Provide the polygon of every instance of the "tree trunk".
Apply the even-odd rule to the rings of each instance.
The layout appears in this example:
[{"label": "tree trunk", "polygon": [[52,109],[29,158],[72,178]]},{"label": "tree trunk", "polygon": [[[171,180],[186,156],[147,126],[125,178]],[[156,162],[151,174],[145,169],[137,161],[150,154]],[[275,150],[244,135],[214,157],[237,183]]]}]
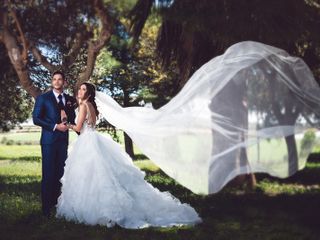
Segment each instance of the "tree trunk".
[{"label": "tree trunk", "polygon": [[[132,139],[124,132],[124,136],[125,148],[126,151],[132,159],[134,158],[134,154],[133,145]],[[123,88],[124,97],[123,106],[125,107],[129,107],[130,105],[130,101],[129,92],[126,91],[124,87]]]},{"label": "tree trunk", "polygon": [[[253,189],[255,188],[256,184],[256,179],[255,174],[251,172],[251,173],[241,175],[237,176],[234,180],[234,183],[237,185],[242,185],[246,183],[247,183],[250,188]],[[237,161],[239,163],[239,167],[244,165],[247,164],[248,160],[247,153],[247,149],[245,148],[240,148],[238,153],[239,155]]]},{"label": "tree trunk", "polygon": [[5,29],[2,34],[2,40],[6,48],[10,61],[16,72],[19,79],[21,85],[29,94],[35,98],[40,94],[41,94],[41,90],[37,87],[34,86],[29,77],[29,74],[24,61],[23,56],[16,40],[12,34],[6,29]]},{"label": "tree trunk", "polygon": [[[222,126],[227,130],[237,133],[239,138],[237,142],[231,140],[227,137],[217,131],[212,130],[212,157],[228,149],[233,148],[235,144],[245,141],[245,128],[248,129],[248,110],[245,104],[247,89],[244,83],[237,84],[232,81],[230,81],[212,100],[209,107],[216,113],[228,118],[233,124],[232,126]],[[219,183],[226,177],[224,173],[233,170],[239,172],[240,168],[250,165],[248,163],[247,148],[238,148],[221,156],[210,163],[209,172],[209,192],[216,192],[217,190],[215,187],[216,183]],[[247,184],[252,188],[256,185],[256,179],[254,173],[240,174],[230,181],[229,185],[240,186]],[[238,127],[244,130],[244,132],[240,130],[238,132],[233,126]]]},{"label": "tree trunk", "polygon": [[124,132],[125,149],[126,151],[133,160],[134,157],[133,143],[130,137]]},{"label": "tree trunk", "polygon": [[287,144],[288,158],[289,162],[288,163],[288,170],[289,176],[296,172],[298,169],[299,168],[298,163],[298,156],[297,147],[295,139],[295,135],[291,135],[286,137],[285,136],[286,146]]},{"label": "tree trunk", "polygon": [[[279,105],[275,102],[273,104],[273,110],[276,117],[281,125],[294,125],[300,111],[296,109],[296,112],[292,113],[292,110],[294,107],[289,100],[285,107],[285,113],[283,114],[281,113]],[[298,158],[297,147],[295,139],[295,135],[290,135],[286,137],[285,136],[286,146],[287,144],[288,162],[288,172],[289,176],[296,172],[299,168],[298,163]]]}]

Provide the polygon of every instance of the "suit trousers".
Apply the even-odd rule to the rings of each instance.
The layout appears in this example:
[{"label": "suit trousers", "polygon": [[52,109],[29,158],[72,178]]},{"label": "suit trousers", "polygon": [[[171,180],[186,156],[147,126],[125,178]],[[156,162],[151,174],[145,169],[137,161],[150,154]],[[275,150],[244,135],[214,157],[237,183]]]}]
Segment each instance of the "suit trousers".
[{"label": "suit trousers", "polygon": [[45,144],[41,145],[42,157],[42,175],[41,190],[42,208],[43,214],[47,215],[50,214],[50,209],[57,204],[57,200],[61,192],[61,185],[60,180],[63,175],[65,163],[67,156],[68,141],[65,139],[60,139],[52,144]]}]

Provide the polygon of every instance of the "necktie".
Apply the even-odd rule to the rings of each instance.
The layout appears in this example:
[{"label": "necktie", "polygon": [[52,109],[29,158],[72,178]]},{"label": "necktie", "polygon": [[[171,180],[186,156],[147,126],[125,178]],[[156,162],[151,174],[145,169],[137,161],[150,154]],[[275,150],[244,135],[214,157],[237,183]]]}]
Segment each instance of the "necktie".
[{"label": "necktie", "polygon": [[59,110],[63,110],[64,109],[64,105],[62,99],[62,95],[61,94],[58,96],[59,102],[58,101]]}]

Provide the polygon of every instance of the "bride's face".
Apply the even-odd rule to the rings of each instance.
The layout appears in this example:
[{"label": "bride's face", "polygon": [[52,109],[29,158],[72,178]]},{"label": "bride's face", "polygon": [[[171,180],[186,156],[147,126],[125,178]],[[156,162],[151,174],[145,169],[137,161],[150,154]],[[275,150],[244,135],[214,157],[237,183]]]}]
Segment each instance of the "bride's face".
[{"label": "bride's face", "polygon": [[78,91],[78,98],[82,100],[84,100],[86,97],[87,90],[86,85],[82,84],[84,85],[81,85]]}]

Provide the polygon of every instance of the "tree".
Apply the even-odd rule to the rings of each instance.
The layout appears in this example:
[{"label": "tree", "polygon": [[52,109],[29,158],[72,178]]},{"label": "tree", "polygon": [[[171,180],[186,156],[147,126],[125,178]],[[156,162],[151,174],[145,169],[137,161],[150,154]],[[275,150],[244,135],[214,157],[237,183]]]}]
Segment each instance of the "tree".
[{"label": "tree", "polygon": [[[250,82],[246,95],[249,100],[249,111],[259,113],[260,117],[257,129],[281,125],[282,126],[301,126],[303,122],[307,123],[310,127],[316,126],[320,120],[314,113],[319,111],[317,104],[317,99],[312,99],[312,94],[310,97],[300,93],[299,88],[306,92],[310,92],[314,89],[318,89],[317,83],[309,79],[298,79],[296,75],[285,61],[280,61],[276,56],[272,55],[266,59],[262,60],[243,72],[243,78]],[[288,171],[289,175],[295,172],[299,169],[298,162],[298,149],[294,135],[290,135],[285,137],[289,162]],[[285,72],[289,77],[289,81],[283,78],[282,74],[278,72],[271,66],[275,66]],[[301,62],[295,61],[296,66],[300,66]]]},{"label": "tree", "polygon": [[320,71],[320,59],[319,55],[320,39],[318,32],[320,25],[320,5],[316,0],[298,1],[292,1],[288,0],[278,1],[249,0],[241,1],[227,0],[217,1],[205,0],[196,2],[179,0],[172,1],[164,0],[157,1],[153,0],[139,0],[131,12],[132,24],[131,28],[134,36],[138,39],[148,15],[157,10],[162,17],[161,29],[157,39],[157,51],[162,60],[163,66],[167,67],[176,60],[180,75],[178,81],[181,88],[192,73],[210,59],[223,53],[228,47],[237,42],[247,40],[258,41],[285,49],[291,54],[303,57],[318,78]]},{"label": "tree", "polygon": [[[31,96],[35,97],[40,94],[47,85],[48,75],[58,69],[63,70],[69,74],[75,73],[74,68],[78,69],[76,76],[72,76],[72,83],[78,84],[84,81],[88,81],[92,73],[96,58],[99,52],[106,44],[110,38],[112,27],[112,18],[110,12],[106,7],[102,0],[86,1],[74,1],[76,0],[56,1],[51,0],[45,1],[18,1],[5,1],[1,10],[0,21],[1,26],[0,31],[0,41],[5,48],[11,63],[19,79],[19,83]],[[34,79],[34,73],[40,70],[44,71],[44,79]]]},{"label": "tree", "polygon": [[[320,72],[320,36],[318,32],[320,25],[320,6],[318,2],[313,0],[301,1],[270,1],[256,0],[236,1],[232,0],[214,1],[206,0],[197,2],[178,0],[172,1],[139,0],[131,12],[132,23],[131,28],[137,42],[149,14],[157,10],[162,17],[161,29],[157,38],[157,51],[164,67],[168,68],[172,63],[176,63],[179,71],[179,77],[176,81],[176,85],[180,89],[195,70],[212,58],[223,53],[228,47],[237,42],[247,40],[259,41],[285,49],[291,54],[303,57],[319,80]],[[294,137],[286,137],[288,151],[292,156],[296,156]],[[282,120],[285,116],[276,113],[279,107],[277,103],[272,105],[274,116]],[[285,105],[288,115],[295,106]],[[238,156],[244,156],[240,152]]]},{"label": "tree", "polygon": [[[152,102],[158,106],[161,101],[158,96],[158,92],[155,92],[158,88],[160,82],[169,75],[163,72],[160,65],[154,55],[155,45],[155,37],[158,30],[157,17],[155,16],[146,24],[149,26],[144,29],[141,37],[141,41],[137,44],[133,45],[131,43],[132,39],[123,23],[119,21],[115,22],[113,34],[107,48],[102,51],[98,58],[97,64],[94,75],[94,81],[99,89],[106,91],[111,95],[124,107],[143,105],[143,102]],[[132,141],[126,133],[124,133],[125,147],[130,156],[134,158],[133,146]]]},{"label": "tree", "polygon": [[0,73],[0,83],[2,91],[5,90],[5,94],[0,94],[0,131],[8,131],[14,127],[18,123],[25,121],[29,117],[31,108],[31,97],[27,94],[25,90],[20,87],[15,86],[18,78],[11,64],[7,60],[5,49],[2,47],[0,47],[0,66],[1,64]]}]

